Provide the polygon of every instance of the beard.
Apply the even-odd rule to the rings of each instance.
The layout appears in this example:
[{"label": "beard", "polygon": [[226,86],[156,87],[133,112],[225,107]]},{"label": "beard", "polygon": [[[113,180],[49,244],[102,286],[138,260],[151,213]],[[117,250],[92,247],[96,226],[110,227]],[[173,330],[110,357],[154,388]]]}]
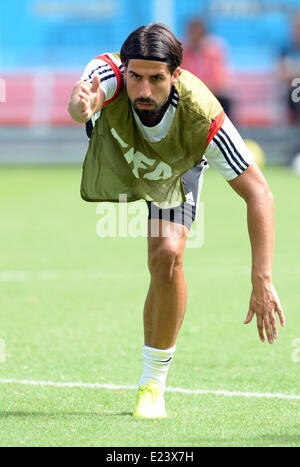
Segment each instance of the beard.
[{"label": "beard", "polygon": [[[144,120],[155,120],[161,113],[162,109],[164,105],[158,105],[157,102],[152,99],[148,98],[144,99],[145,98],[136,98],[132,104],[134,108],[134,109],[140,118]],[[141,109],[137,107],[138,102],[139,103],[150,104],[154,107],[151,109]]]}]

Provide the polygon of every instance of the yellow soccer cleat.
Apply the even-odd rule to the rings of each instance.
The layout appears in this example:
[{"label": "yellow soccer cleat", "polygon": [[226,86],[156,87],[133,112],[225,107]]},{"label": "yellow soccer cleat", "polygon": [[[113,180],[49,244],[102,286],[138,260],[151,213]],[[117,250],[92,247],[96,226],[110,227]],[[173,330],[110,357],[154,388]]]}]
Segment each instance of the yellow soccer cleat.
[{"label": "yellow soccer cleat", "polygon": [[145,418],[166,418],[167,414],[165,408],[164,394],[162,388],[157,382],[149,381],[146,386],[140,386],[138,393],[137,402],[133,415],[134,417]]}]

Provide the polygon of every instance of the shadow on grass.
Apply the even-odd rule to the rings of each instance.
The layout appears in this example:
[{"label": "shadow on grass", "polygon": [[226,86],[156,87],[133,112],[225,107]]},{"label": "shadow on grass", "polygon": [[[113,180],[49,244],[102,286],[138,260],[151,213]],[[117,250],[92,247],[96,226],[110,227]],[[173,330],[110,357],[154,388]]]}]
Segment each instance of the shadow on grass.
[{"label": "shadow on grass", "polygon": [[[286,446],[291,445],[300,447],[300,433],[298,424],[293,426],[286,427],[286,432],[294,432],[293,434],[278,434],[274,433],[266,434],[260,436],[238,439],[232,438],[216,439],[212,438],[187,440],[182,443],[183,446],[212,446],[219,447],[234,446],[243,447],[254,446],[267,447]],[[299,433],[294,433],[297,431]]]},{"label": "shadow on grass", "polygon": [[249,439],[248,442],[253,442],[260,443],[266,447],[271,446],[281,445],[288,444],[294,444],[298,443],[298,446],[300,446],[300,435],[299,426],[295,426],[291,427],[288,427],[287,431],[296,431],[296,429],[298,429],[298,433],[292,434],[291,435],[287,434],[269,434],[263,435],[260,437],[254,437]]},{"label": "shadow on grass", "polygon": [[[280,434],[272,433],[246,438],[236,439],[235,436],[222,439],[215,437],[187,439],[178,441],[179,445],[183,447],[195,447],[199,446],[215,447],[238,446],[238,447],[257,446],[264,447],[289,446],[291,445],[300,447],[300,431],[298,425],[285,427],[286,434]],[[27,419],[34,418],[41,418],[48,419],[75,417],[89,417],[100,418],[129,417],[133,420],[141,423],[145,425],[148,422],[157,423],[157,420],[137,420],[132,417],[132,412],[103,412],[99,411],[91,412],[83,412],[79,411],[68,412],[64,411],[50,412],[43,412],[39,411],[35,412],[17,411],[4,411],[0,413],[0,419],[19,418]],[[171,420],[165,419],[161,422],[167,423]],[[180,433],[178,433],[178,437],[180,438]]]}]

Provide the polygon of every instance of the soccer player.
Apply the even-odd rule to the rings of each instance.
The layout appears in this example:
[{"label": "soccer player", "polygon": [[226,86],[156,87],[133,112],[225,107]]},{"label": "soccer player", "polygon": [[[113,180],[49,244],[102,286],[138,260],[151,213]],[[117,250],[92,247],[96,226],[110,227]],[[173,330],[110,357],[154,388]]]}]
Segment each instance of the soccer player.
[{"label": "soccer player", "polygon": [[184,276],[183,259],[185,245],[196,211],[204,172],[209,164],[216,168],[230,185],[247,202],[248,228],[252,251],[252,291],[248,313],[244,322],[249,324],[255,314],[260,340],[272,343],[278,337],[277,312],[281,325],[285,325],[284,313],[272,282],[272,264],[274,235],[273,214],[273,197],[263,175],[253,161],[253,157],[216,98],[198,78],[180,67],[182,60],[182,45],[167,26],[157,23],[151,23],[132,32],[123,44],[120,54],[104,53],[88,63],[80,80],[75,84],[69,105],[69,113],[75,121],[85,123],[90,142],[83,168],[81,184],[81,196],[88,201],[119,201],[119,194],[126,194],[128,201],[145,199],[149,208],[148,231],[148,262],[151,280],[144,308],[144,367],[139,384],[137,403],[133,413],[135,417],[154,418],[166,417],[164,394],[168,370],[175,350],[176,339],[185,314],[187,297],[187,288]]}]

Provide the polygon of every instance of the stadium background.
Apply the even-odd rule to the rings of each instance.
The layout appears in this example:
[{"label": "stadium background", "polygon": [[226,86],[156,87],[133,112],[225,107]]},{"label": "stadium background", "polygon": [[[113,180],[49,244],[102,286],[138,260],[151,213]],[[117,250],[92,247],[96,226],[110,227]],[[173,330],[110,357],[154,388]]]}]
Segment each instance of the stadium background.
[{"label": "stadium background", "polygon": [[286,109],[276,75],[279,53],[291,36],[291,22],[295,14],[300,8],[300,0],[254,0],[228,1],[174,0],[141,2],[137,0],[88,0],[84,2],[77,0],[2,0],[0,6],[0,78],[5,91],[5,102],[0,102],[1,147],[0,161],[5,163],[32,162],[81,162],[86,148],[86,139],[81,127],[70,120],[67,110],[67,104],[72,88],[88,61],[104,51],[118,51],[123,41],[134,28],[152,21],[159,21],[168,24],[180,39],[184,41],[187,22],[194,17],[204,17],[210,32],[219,35],[227,42],[231,64],[231,91],[233,103],[233,118],[243,136],[258,141],[262,146],[269,161],[284,163],[292,155],[297,144],[297,130],[287,125]]}]

